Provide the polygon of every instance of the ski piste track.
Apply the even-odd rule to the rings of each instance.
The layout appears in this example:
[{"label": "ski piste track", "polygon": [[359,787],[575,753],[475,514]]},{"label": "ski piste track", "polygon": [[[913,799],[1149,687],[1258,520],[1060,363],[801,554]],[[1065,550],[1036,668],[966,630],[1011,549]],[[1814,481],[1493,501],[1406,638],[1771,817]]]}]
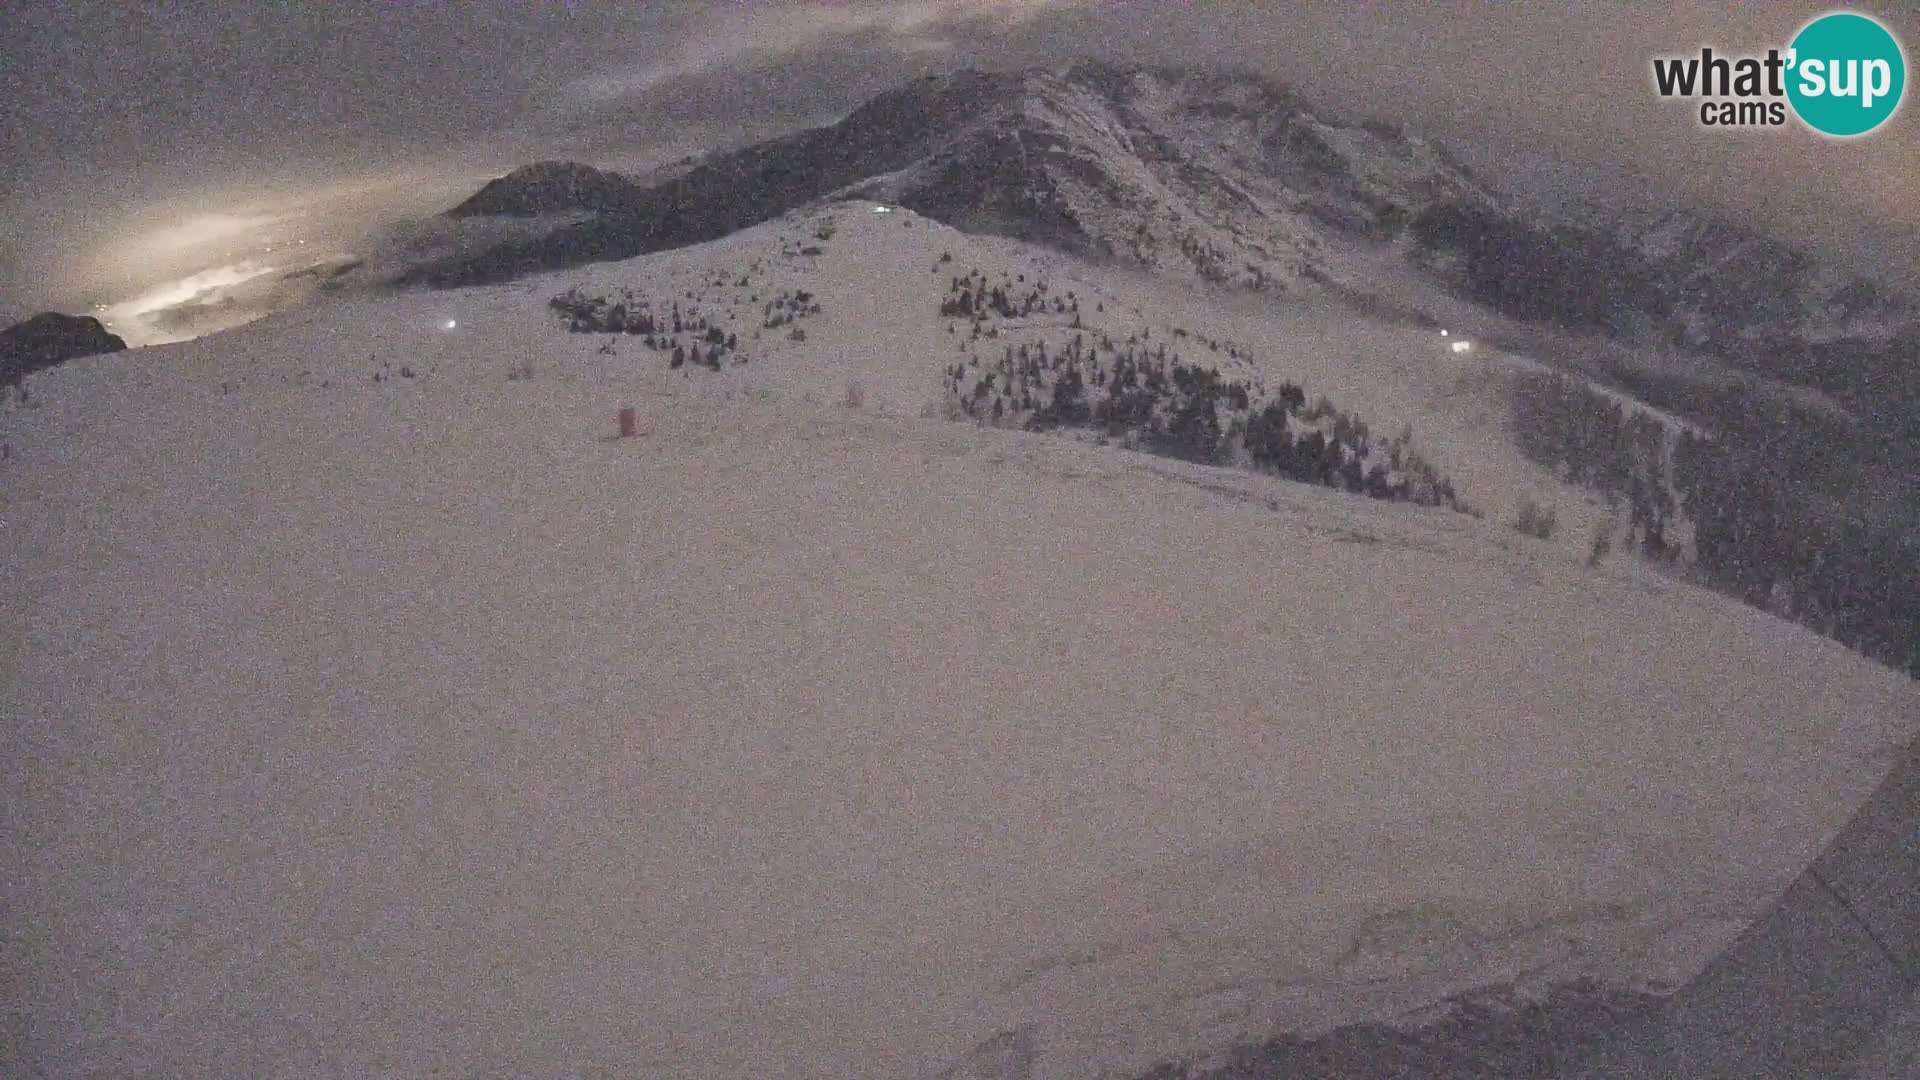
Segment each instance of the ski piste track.
[{"label": "ski piste track", "polygon": [[1768,913],[1662,1006],[1631,1022],[1575,1076],[1580,1080],[1756,1080],[1762,1078],[1909,1080],[1920,1078],[1920,740],[1910,743],[1886,778],[1818,858],[1793,882]]}]

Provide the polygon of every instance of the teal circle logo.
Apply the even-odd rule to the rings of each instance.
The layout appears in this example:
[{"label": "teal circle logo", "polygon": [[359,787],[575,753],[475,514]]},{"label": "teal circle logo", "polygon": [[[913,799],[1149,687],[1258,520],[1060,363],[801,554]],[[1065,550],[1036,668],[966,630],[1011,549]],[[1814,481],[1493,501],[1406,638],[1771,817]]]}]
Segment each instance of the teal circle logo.
[{"label": "teal circle logo", "polygon": [[1872,18],[1852,12],[1838,12],[1819,17],[1803,27],[1791,44],[1787,95],[1796,114],[1813,129],[1831,136],[1848,137],[1865,134],[1879,127],[1895,113],[1904,94],[1906,70],[1905,55],[1899,43],[1888,30]]}]

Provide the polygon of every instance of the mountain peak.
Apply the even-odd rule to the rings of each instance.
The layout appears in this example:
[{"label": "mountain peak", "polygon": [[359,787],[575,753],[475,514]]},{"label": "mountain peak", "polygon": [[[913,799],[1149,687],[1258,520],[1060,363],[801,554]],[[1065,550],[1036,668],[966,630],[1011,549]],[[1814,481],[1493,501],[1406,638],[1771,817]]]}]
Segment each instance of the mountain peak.
[{"label": "mountain peak", "polygon": [[527,165],[488,183],[468,199],[447,212],[452,217],[489,215],[527,216],[574,211],[605,211],[619,208],[638,190],[635,184],[622,175],[577,162],[548,160]]},{"label": "mountain peak", "polygon": [[1003,234],[1212,280],[1260,287],[1329,274],[1321,232],[1382,236],[1436,201],[1492,199],[1479,181],[1436,147],[1387,124],[1349,122],[1318,111],[1290,88],[1243,72],[1124,66],[1087,60],[1063,68],[1032,69],[1012,76],[995,108],[978,110],[968,125],[947,125],[945,138],[904,169],[874,178],[849,193],[893,201],[966,230]]}]

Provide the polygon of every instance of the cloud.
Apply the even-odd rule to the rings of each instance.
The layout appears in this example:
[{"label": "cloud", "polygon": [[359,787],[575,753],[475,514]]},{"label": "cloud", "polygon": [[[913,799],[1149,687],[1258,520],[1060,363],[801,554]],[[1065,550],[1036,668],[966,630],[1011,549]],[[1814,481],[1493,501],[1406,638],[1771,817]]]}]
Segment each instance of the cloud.
[{"label": "cloud", "polygon": [[682,36],[665,57],[641,65],[604,72],[576,83],[573,92],[588,104],[600,104],[646,93],[680,78],[702,75],[749,57],[763,60],[823,47],[838,39],[878,34],[900,53],[910,54],[951,52],[957,32],[969,26],[983,26],[1001,33],[1015,30],[1044,15],[1092,6],[1092,0],[909,0],[900,4],[855,0],[842,3],[811,2],[773,7],[731,6],[717,9]]},{"label": "cloud", "polygon": [[266,214],[203,213],[149,232],[130,241],[131,245],[162,253],[188,252],[225,241],[247,240],[264,228],[285,221],[283,217]]}]

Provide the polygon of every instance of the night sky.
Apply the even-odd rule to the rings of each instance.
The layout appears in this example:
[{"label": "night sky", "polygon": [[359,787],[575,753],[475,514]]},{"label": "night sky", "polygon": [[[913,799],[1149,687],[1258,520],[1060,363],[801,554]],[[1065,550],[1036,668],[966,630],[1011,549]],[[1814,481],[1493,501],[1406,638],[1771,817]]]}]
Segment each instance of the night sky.
[{"label": "night sky", "polygon": [[[1444,140],[1494,181],[1536,196],[1703,204],[1773,224],[1851,269],[1910,278],[1920,266],[1920,127],[1910,103],[1879,133],[1841,144],[1798,127],[1731,133],[1702,131],[1687,104],[1655,99],[1647,70],[1651,56],[1713,46],[1742,53],[1782,45],[1823,6],[1797,3],[1580,5],[1396,4],[1149,3],[1144,0],[914,0],[904,3],[433,4],[35,3],[0,11],[0,131],[0,318],[115,299],[271,244],[349,247],[369,223],[444,209],[489,176],[546,156],[632,168],[837,118],[872,94],[913,76],[963,66],[1010,68],[1095,56],[1124,60],[1245,65],[1281,78],[1337,112],[1398,120]],[[1913,49],[1920,21],[1910,5],[1864,4]]]}]

